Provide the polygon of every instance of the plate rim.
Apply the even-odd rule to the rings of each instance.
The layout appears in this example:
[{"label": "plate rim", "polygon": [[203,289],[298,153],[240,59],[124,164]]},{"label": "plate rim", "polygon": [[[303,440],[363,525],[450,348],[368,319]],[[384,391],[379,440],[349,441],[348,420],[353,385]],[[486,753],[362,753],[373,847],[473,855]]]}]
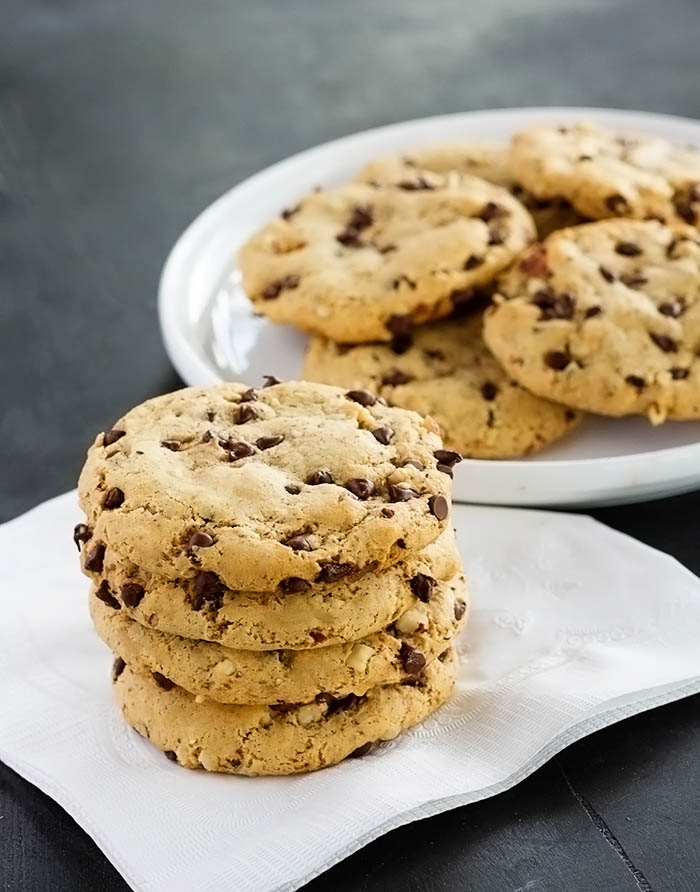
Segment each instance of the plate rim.
[{"label": "plate rim", "polygon": [[[397,121],[340,136],[304,149],[277,161],[238,182],[205,207],[180,234],[169,251],[159,277],[157,303],[158,320],[166,352],[170,361],[187,386],[189,380],[199,380],[201,386],[222,380],[205,360],[200,357],[177,323],[177,314],[174,308],[177,291],[176,283],[191,251],[201,240],[205,230],[219,217],[223,209],[249,191],[254,191],[261,180],[280,175],[300,162],[311,161],[314,157],[371,137],[414,126],[432,127],[468,119],[510,120],[514,116],[530,116],[544,121],[576,116],[603,119],[627,120],[633,128],[644,127],[639,121],[658,122],[660,126],[690,126],[697,129],[700,142],[700,120],[684,116],[643,110],[588,106],[516,106],[512,107],[478,109]],[[563,472],[574,467],[617,464],[626,466],[630,470],[649,461],[650,456],[662,457],[665,463],[674,459],[683,459],[700,450],[699,442],[639,452],[577,459],[545,459],[534,462],[522,459],[501,459],[496,464],[515,470],[536,468],[543,474],[549,466]],[[486,459],[464,459],[473,468],[494,466],[494,461]]]}]

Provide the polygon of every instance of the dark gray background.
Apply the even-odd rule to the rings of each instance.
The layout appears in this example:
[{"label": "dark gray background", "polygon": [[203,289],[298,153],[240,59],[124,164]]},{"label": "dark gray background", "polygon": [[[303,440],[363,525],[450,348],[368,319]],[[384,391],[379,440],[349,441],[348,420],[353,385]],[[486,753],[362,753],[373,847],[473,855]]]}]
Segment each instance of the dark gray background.
[{"label": "dark gray background", "polygon": [[[537,104],[602,105],[646,109],[697,116],[700,103],[700,6],[692,0],[535,0],[336,2],[129,0],[0,0],[0,520],[72,486],[92,435],[137,401],[179,385],[160,344],[155,308],[157,276],[168,249],[183,227],[211,200],[248,174],[296,150],[356,130],[400,119],[465,109]],[[700,886],[697,792],[700,737],[698,697],[623,723],[575,745],[509,794],[395,831],[316,880],[309,889],[319,890],[574,890],[695,892]],[[55,804],[0,765],[0,890],[124,890],[124,884],[94,845]],[[675,554],[697,572],[698,495],[597,513],[603,520]]]}]

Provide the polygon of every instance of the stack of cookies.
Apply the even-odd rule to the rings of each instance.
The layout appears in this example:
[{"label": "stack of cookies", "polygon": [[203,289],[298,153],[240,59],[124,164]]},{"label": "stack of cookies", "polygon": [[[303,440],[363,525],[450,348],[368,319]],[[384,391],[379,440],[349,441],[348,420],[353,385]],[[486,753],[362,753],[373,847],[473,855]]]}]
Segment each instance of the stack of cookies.
[{"label": "stack of cookies", "polygon": [[184,390],[151,400],[128,413],[93,443],[80,479],[80,502],[88,518],[74,530],[85,573],[92,579],[90,610],[96,630],[116,655],[112,680],[127,722],[182,766],[246,775],[287,774],[316,769],[362,753],[425,718],[449,697],[458,667],[451,642],[467,618],[467,591],[449,517],[451,470],[460,455],[444,449],[433,421],[391,406],[368,391],[269,380],[258,390],[235,384]]},{"label": "stack of cookies", "polygon": [[369,163],[351,183],[310,194],[254,235],[238,255],[244,286],[256,309],[276,322],[291,322],[312,335],[303,372],[307,379],[346,387],[371,389],[389,402],[436,418],[448,447],[472,458],[511,458],[540,450],[570,432],[587,412],[616,416],[641,413],[653,421],[700,418],[700,317],[700,151],[651,136],[615,133],[590,124],[535,126],[516,134],[508,146],[462,142],[422,148]]}]

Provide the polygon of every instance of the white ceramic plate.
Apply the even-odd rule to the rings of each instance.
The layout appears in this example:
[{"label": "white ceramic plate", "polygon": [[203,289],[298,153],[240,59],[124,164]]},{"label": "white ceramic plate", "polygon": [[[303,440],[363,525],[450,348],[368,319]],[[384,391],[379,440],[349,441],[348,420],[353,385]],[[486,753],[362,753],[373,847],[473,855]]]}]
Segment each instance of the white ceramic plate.
[{"label": "white ceramic plate", "polygon": [[[288,379],[300,377],[306,336],[287,326],[278,326],[255,316],[240,286],[234,257],[239,247],[253,231],[315,186],[342,183],[373,157],[423,143],[454,139],[506,140],[515,130],[539,121],[593,120],[610,127],[656,133],[682,143],[700,144],[700,122],[677,117],[625,111],[572,108],[532,108],[474,112],[429,118],[386,126],[324,144],[280,162],[239,184],[207,208],[180,237],[166,262],[160,283],[159,304],[160,323],[166,348],[177,371],[188,384],[200,385],[233,378],[254,386],[265,373]],[[457,501],[497,504],[590,506],[650,499],[700,488],[700,422],[668,423],[655,429],[643,418],[610,419],[590,416],[567,438],[535,457],[514,461],[466,460],[456,468],[454,494]]]}]

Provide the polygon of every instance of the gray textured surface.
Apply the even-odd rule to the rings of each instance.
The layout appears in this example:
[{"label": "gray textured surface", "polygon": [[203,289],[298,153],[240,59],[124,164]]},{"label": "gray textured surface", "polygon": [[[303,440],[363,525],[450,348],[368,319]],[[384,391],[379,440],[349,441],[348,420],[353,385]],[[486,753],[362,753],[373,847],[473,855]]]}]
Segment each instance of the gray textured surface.
[{"label": "gray textured surface", "polygon": [[[155,308],[158,273],[172,241],[197,212],[236,181],[289,153],[339,135],[395,120],[464,109],[518,105],[577,104],[634,107],[696,116],[700,110],[700,7],[696,0],[535,0],[339,2],[266,0],[247,3],[181,0],[0,0],[0,519],[72,486],[88,440],[122,411],[147,396],[178,386],[159,341]],[[313,890],[548,890],[694,892],[700,887],[696,784],[700,731],[696,698],[610,728],[571,748],[515,790],[499,798],[396,831],[314,881]],[[126,888],[101,854],[56,805],[0,765],[0,889],[15,892]],[[698,494],[650,505],[599,511],[600,518],[674,553],[697,571]]]}]

